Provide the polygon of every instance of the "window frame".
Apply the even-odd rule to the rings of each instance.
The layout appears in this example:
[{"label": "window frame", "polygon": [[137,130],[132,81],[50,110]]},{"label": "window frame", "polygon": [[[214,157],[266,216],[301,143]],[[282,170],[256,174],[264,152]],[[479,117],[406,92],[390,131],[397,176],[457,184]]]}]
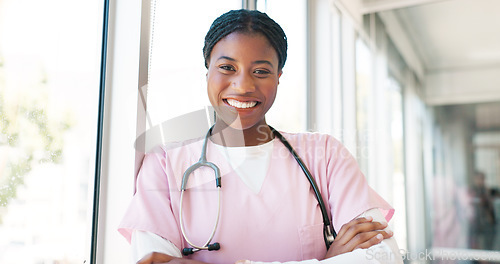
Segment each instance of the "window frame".
[{"label": "window frame", "polygon": [[95,263],[129,263],[131,259],[130,250],[128,243],[117,232],[118,225],[127,207],[134,189],[134,176],[136,169],[136,153],[134,144],[137,137],[138,122],[141,99],[138,89],[139,80],[140,64],[142,12],[150,9],[144,8],[151,0],[141,1],[114,1],[110,3],[109,9],[110,17],[108,33],[108,59],[106,63],[106,69],[107,77],[105,81],[105,110],[103,128],[101,179],[100,183],[94,187],[100,189],[97,244],[91,245],[96,252]]}]

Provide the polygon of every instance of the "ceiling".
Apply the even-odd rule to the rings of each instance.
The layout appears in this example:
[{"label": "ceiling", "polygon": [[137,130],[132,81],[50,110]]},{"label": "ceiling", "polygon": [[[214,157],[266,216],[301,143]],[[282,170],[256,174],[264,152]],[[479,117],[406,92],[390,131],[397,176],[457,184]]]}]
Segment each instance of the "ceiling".
[{"label": "ceiling", "polygon": [[[432,74],[450,71],[481,71],[500,67],[500,0],[362,0],[364,8],[363,13],[390,12],[396,17],[409,39],[413,49],[420,60],[425,74]],[[468,117],[475,122],[476,129],[485,130],[500,130],[500,105],[497,101],[493,103],[480,103],[460,106],[472,111]],[[493,80],[480,80],[486,83]]]},{"label": "ceiling", "polygon": [[435,71],[462,68],[469,68],[498,66],[500,62],[500,1],[496,0],[450,0],[395,10],[396,15],[409,32],[415,49],[420,55],[426,71]]},{"label": "ceiling", "polygon": [[500,66],[500,0],[362,0],[365,7],[365,13],[385,11],[392,11],[396,16],[410,37],[414,49],[419,56],[426,72],[471,68]]}]

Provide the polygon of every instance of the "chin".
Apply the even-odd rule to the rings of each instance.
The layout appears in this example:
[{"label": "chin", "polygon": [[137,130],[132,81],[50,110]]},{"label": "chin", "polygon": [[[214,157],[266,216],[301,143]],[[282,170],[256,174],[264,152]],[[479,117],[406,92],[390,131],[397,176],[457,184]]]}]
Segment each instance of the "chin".
[{"label": "chin", "polygon": [[239,118],[235,118],[237,119],[231,120],[231,122],[227,122],[227,120],[222,119],[221,121],[227,125],[229,127],[236,130],[244,130],[249,129],[258,125],[258,122],[242,122]]},{"label": "chin", "polygon": [[253,127],[254,124],[243,124],[238,120],[236,120],[227,126],[231,127],[232,129],[239,130],[245,130]]}]

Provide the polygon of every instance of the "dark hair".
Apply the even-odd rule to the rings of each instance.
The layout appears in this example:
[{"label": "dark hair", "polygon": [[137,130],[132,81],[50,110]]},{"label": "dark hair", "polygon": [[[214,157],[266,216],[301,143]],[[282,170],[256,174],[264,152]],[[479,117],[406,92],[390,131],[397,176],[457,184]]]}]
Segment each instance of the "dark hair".
[{"label": "dark hair", "polygon": [[223,38],[234,32],[251,33],[260,33],[265,36],[276,51],[278,56],[278,69],[281,70],[285,63],[287,56],[287,41],[286,36],[282,28],[266,14],[256,10],[249,10],[241,9],[227,12],[215,19],[205,37],[203,52],[206,68],[208,68],[208,64],[213,47]]}]

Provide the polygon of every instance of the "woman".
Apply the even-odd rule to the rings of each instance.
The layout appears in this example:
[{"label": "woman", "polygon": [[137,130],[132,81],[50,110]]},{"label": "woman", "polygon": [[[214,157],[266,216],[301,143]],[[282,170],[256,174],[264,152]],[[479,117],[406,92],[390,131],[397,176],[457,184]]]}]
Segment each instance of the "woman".
[{"label": "woman", "polygon": [[[266,123],[265,115],[273,104],[287,54],[286,36],[280,26],[265,14],[258,11],[234,10],[224,14],[214,21],[206,36],[204,50],[208,96],[217,114],[217,120],[205,139],[196,139],[160,147],[145,157],[137,182],[137,191],[118,230],[133,244],[136,263],[230,263],[250,261],[272,262],[303,261],[303,263],[324,263],[361,262],[374,263],[374,253],[383,254],[386,259],[393,260],[398,251],[386,222],[391,218],[394,210],[368,186],[354,159],[340,143],[330,136],[310,133],[283,133],[283,137],[289,142],[310,170],[318,186],[338,235],[331,245],[325,246],[322,214],[307,178],[291,153],[279,139],[279,134]],[[213,172],[210,168],[202,167],[188,175],[189,180],[183,184],[183,173],[198,160],[206,143],[206,158],[219,167],[222,182],[220,215],[213,239],[208,243],[217,215],[218,197],[215,190]],[[190,251],[190,244],[203,245],[212,243],[212,251],[205,250],[183,257],[180,250]]]}]

